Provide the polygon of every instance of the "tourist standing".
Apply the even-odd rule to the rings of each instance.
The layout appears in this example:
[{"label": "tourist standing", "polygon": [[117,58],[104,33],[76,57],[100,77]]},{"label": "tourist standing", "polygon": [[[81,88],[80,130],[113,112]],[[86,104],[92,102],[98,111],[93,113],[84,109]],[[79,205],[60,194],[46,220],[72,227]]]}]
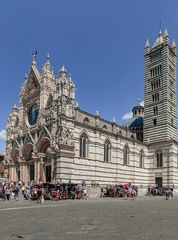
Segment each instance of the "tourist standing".
[{"label": "tourist standing", "polygon": [[5,190],[5,192],[7,200],[10,200],[11,190],[10,186],[7,186]]},{"label": "tourist standing", "polygon": [[42,185],[41,192],[41,203],[44,204],[44,199],[45,191],[43,186]]}]

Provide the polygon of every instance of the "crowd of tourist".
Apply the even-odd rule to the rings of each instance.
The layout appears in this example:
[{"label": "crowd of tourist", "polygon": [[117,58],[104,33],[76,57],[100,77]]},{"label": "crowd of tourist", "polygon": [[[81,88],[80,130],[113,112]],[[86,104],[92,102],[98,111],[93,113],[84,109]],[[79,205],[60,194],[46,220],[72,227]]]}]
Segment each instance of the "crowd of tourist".
[{"label": "crowd of tourist", "polygon": [[153,186],[149,185],[147,190],[146,195],[150,197],[155,196],[166,196],[166,199],[170,199],[173,198],[174,186],[170,187],[166,186],[167,187],[163,187]]},{"label": "crowd of tourist", "polygon": [[32,200],[36,200],[43,203],[45,199],[48,200],[53,200],[72,199],[85,199],[87,194],[85,184],[73,184],[71,183],[67,184],[61,183],[63,184],[51,184],[47,183],[39,184],[33,184],[33,183],[25,185],[24,182],[19,181],[17,182],[1,182],[0,189],[0,199],[5,200],[15,199],[17,202],[19,199]]},{"label": "crowd of tourist", "polygon": [[138,194],[138,187],[133,185],[132,186],[130,182],[129,184],[125,184],[121,185],[123,184],[115,185],[108,185],[107,187],[101,188],[101,195],[102,199],[104,197],[111,197],[115,198],[119,197],[123,197],[128,198],[126,197],[130,194],[137,196]]},{"label": "crowd of tourist", "polygon": [[[39,185],[33,183],[33,182],[26,185],[24,182],[19,181],[17,182],[0,182],[0,199],[4,200],[8,200],[13,199],[17,201],[20,199],[31,200],[36,200],[44,204],[44,200],[51,200],[74,199],[87,199],[87,190],[86,185],[84,181],[80,184],[64,183],[54,184],[44,183]],[[105,187],[100,188],[99,184],[92,182],[91,187],[93,188],[97,188],[101,189],[101,193],[100,198],[109,197],[115,198],[120,197],[126,198],[130,196],[133,200],[138,194],[138,188],[130,183],[128,184],[108,185]],[[149,185],[145,195],[152,197],[153,196],[166,196],[166,199],[172,199],[173,195],[174,185],[172,188],[168,187],[163,187],[161,188],[157,186],[153,186]]]}]

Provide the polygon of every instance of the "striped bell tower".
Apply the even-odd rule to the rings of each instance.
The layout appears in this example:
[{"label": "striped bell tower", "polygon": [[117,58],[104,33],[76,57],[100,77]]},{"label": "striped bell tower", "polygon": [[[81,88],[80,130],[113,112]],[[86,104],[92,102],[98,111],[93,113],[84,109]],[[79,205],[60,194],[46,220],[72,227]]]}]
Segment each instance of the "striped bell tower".
[{"label": "striped bell tower", "polygon": [[164,34],[160,31],[154,44],[151,48],[148,39],[144,51],[144,142],[151,143],[162,141],[167,141],[171,139],[176,139],[176,45],[174,39],[171,46],[169,44],[169,39],[167,29]]}]

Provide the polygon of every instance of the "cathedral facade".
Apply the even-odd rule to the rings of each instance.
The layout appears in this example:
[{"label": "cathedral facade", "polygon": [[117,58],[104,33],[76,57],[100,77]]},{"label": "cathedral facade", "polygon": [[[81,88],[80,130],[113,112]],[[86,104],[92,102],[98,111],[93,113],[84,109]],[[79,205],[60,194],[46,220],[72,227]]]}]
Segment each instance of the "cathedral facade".
[{"label": "cathedral facade", "polygon": [[88,184],[94,181],[102,185],[124,183],[132,182],[130,183],[146,188],[149,184],[168,185],[173,185],[178,188],[178,145],[176,139],[176,48],[175,41],[170,47],[167,31],[165,31],[164,35],[160,32],[152,48],[147,40],[144,53],[145,64],[144,62],[144,100],[145,104],[144,108],[138,105],[133,108],[134,122],[130,125],[124,127],[117,124],[101,118],[98,111],[93,115],[81,109],[75,101],[75,86],[73,81],[67,72],[64,66],[61,68],[59,77],[55,77],[50,64],[50,60],[48,56],[41,72],[38,71],[35,54],[33,57],[29,72],[20,90],[20,103],[18,108],[14,106],[7,121],[7,131],[6,152],[5,159],[9,166],[9,179],[13,181],[21,180],[26,183],[32,181],[37,183],[44,182],[55,182],[57,181],[79,183],[84,180]]}]

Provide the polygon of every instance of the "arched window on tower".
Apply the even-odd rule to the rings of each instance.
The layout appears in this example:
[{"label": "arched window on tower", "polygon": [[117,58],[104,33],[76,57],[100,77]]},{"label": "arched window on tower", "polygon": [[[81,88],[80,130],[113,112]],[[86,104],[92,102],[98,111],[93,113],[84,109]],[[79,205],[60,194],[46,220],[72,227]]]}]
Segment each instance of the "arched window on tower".
[{"label": "arched window on tower", "polygon": [[109,140],[106,140],[104,144],[104,160],[105,162],[109,162],[111,158],[111,145]]},{"label": "arched window on tower", "polygon": [[152,101],[155,102],[155,97],[153,93],[152,97]]},{"label": "arched window on tower", "polygon": [[83,133],[80,138],[80,157],[82,158],[86,158],[88,155],[88,138],[86,134],[84,133]]},{"label": "arched window on tower", "polygon": [[158,88],[158,81],[156,81],[156,88]]},{"label": "arched window on tower", "polygon": [[126,145],[123,150],[123,163],[124,165],[128,165],[129,161],[129,147]]},{"label": "arched window on tower", "polygon": [[139,165],[140,168],[143,168],[144,166],[144,153],[143,148],[140,152]]},{"label": "arched window on tower", "polygon": [[163,167],[163,154],[161,150],[159,150],[156,154],[156,166],[159,168]]},{"label": "arched window on tower", "polygon": [[156,106],[156,115],[158,115],[158,106]]},{"label": "arched window on tower", "polygon": [[153,90],[153,82],[151,82],[151,90]]},{"label": "arched window on tower", "polygon": [[153,120],[153,125],[156,126],[157,124],[157,119],[155,117]]}]

